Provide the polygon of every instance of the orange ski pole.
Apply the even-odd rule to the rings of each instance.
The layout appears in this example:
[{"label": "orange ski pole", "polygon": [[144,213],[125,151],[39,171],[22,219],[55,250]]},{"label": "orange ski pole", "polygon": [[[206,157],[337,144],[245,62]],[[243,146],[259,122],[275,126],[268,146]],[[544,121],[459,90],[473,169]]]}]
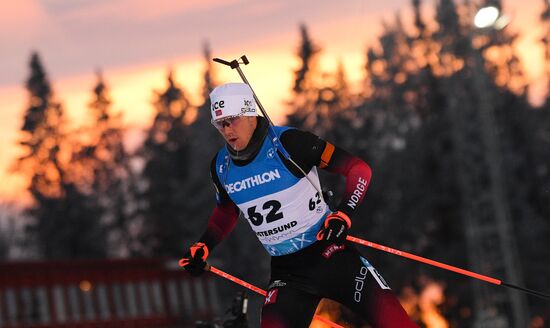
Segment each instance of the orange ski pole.
[{"label": "orange ski pole", "polygon": [[402,251],[355,237],[351,236],[347,236],[346,240],[362,245],[380,250],[392,254],[407,258],[416,261],[424,263],[457,273],[488,282],[493,284],[511,288],[525,292],[550,301],[550,295],[537,291],[518,286],[484,275],[443,263],[426,258]]},{"label": "orange ski pole", "polygon": [[257,293],[263,296],[267,295],[266,291],[260,288],[255,286],[225,272],[212,266],[207,264],[205,268],[205,270],[209,271],[219,276],[229,280],[240,285]]}]

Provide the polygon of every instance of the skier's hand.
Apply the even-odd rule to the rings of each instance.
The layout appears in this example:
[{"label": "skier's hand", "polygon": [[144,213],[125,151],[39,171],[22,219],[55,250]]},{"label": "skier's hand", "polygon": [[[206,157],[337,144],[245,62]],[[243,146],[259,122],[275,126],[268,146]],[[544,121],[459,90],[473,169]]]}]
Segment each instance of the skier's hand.
[{"label": "skier's hand", "polygon": [[203,243],[199,242],[192,245],[189,250],[181,260],[180,258],[179,265],[185,268],[191,275],[195,276],[199,276],[205,271],[206,261],[209,254],[208,247]]},{"label": "skier's hand", "polygon": [[339,211],[329,214],[326,218],[322,228],[320,230],[317,235],[317,240],[324,240],[329,242],[333,242],[339,245],[343,244],[347,236],[347,232],[351,225],[351,221],[349,217],[344,213]]}]

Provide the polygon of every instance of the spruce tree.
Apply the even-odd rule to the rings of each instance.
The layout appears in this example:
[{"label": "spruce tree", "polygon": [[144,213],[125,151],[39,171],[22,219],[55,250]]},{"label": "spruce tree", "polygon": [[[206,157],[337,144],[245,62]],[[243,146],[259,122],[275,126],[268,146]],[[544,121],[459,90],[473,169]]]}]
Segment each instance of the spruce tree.
[{"label": "spruce tree", "polygon": [[175,82],[171,73],[167,77],[168,86],[163,92],[156,92],[156,99],[154,105],[156,112],[152,126],[148,130],[144,144],[139,152],[144,162],[142,177],[144,186],[140,194],[139,199],[141,206],[141,230],[140,241],[143,247],[142,254],[161,256],[180,256],[185,249],[186,241],[194,237],[193,232],[187,229],[196,219],[194,214],[189,211],[189,188],[188,184],[190,177],[189,164],[192,159],[189,153],[189,128],[185,123],[186,115],[191,111],[191,106],[182,89]]},{"label": "spruce tree", "polygon": [[307,27],[302,23],[300,30],[301,39],[298,54],[300,61],[300,67],[294,72],[295,76],[292,99],[290,103],[291,110],[289,115],[287,115],[287,125],[298,128],[313,128],[315,125],[315,102],[318,95],[318,91],[314,84],[315,79],[318,78],[317,57],[321,49],[311,40]]},{"label": "spruce tree", "polygon": [[133,197],[136,193],[135,179],[130,164],[132,157],[124,145],[125,129],[122,124],[122,113],[113,113],[111,100],[108,87],[104,81],[101,72],[97,72],[97,83],[93,89],[93,97],[88,106],[91,119],[91,125],[85,129],[87,138],[73,158],[73,166],[80,166],[82,171],[86,173],[81,188],[87,191],[90,198],[95,198],[102,211],[101,224],[105,226],[110,254],[119,256],[123,255],[127,256],[137,252],[131,225],[134,214],[135,202]]},{"label": "spruce tree", "polygon": [[224,143],[223,139],[211,123],[211,110],[209,94],[216,87],[215,74],[210,47],[206,43],[203,49],[203,56],[205,65],[205,69],[203,75],[203,83],[201,92],[202,96],[202,103],[197,109],[197,113],[195,121],[190,126],[190,149],[193,159],[190,163],[191,169],[194,173],[191,177],[190,182],[190,190],[194,191],[188,195],[189,205],[196,216],[196,220],[205,223],[208,216],[215,203],[214,190],[211,183],[210,172],[210,165],[213,158],[216,153]]},{"label": "spruce tree", "polygon": [[100,212],[94,200],[87,197],[77,186],[74,172],[70,172],[69,163],[71,152],[70,145],[65,142],[67,136],[62,106],[56,101],[43,66],[37,53],[31,56],[31,75],[26,83],[30,98],[29,107],[25,114],[22,130],[23,135],[21,144],[28,152],[19,159],[20,171],[30,175],[29,189],[34,203],[26,210],[31,219],[28,229],[30,240],[36,248],[38,256],[53,259],[84,257],[104,257],[106,252],[101,228],[98,224]]},{"label": "spruce tree", "polygon": [[301,41],[298,53],[301,64],[300,68],[295,71],[295,79],[290,107],[290,113],[287,117],[287,125],[310,131],[334,143],[339,136],[335,125],[337,121],[342,125],[348,125],[343,116],[345,111],[350,105],[352,100],[342,63],[339,63],[336,73],[322,73],[317,66],[317,58],[322,50],[310,38],[306,25],[300,25]]}]

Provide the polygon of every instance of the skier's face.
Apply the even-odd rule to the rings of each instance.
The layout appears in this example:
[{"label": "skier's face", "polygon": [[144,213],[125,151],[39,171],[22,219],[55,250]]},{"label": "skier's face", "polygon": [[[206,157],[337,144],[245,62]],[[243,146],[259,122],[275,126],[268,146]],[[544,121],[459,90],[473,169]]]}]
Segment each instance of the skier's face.
[{"label": "skier's face", "polygon": [[235,150],[239,151],[244,149],[248,144],[256,128],[257,124],[257,120],[255,116],[239,116],[241,117],[236,117],[230,120],[225,120],[217,124],[218,131],[221,133],[227,143]]}]

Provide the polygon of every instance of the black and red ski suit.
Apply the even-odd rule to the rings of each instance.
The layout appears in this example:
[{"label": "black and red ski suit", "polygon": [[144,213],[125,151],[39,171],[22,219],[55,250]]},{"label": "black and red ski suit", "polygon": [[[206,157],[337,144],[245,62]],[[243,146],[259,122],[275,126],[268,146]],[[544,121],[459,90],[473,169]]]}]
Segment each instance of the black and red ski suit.
[{"label": "black and red ski suit", "polygon": [[[383,278],[367,260],[360,255],[353,243],[346,241],[341,245],[322,241],[318,241],[300,250],[287,255],[271,256],[271,278],[261,315],[261,327],[273,328],[308,327],[321,298],[329,298],[344,305],[358,314],[374,327],[383,328],[398,328],[417,327],[408,316]],[[364,196],[365,192],[359,193],[355,189],[359,180],[370,182],[371,171],[368,165],[358,158],[310,133],[290,128],[281,134],[280,141],[293,160],[307,173],[315,166],[344,176],[346,180],[346,188],[341,201],[335,210],[341,211],[351,217]],[[225,189],[216,172],[216,157],[212,162],[211,169],[212,177],[217,193],[217,204],[210,217],[207,230],[200,240],[211,249],[225,237],[233,228],[237,221],[239,210]],[[303,173],[278,153],[288,170],[298,177],[303,177]],[[251,158],[243,161],[232,159],[231,165],[245,166],[255,159]],[[252,138],[258,138],[257,130]]]}]

